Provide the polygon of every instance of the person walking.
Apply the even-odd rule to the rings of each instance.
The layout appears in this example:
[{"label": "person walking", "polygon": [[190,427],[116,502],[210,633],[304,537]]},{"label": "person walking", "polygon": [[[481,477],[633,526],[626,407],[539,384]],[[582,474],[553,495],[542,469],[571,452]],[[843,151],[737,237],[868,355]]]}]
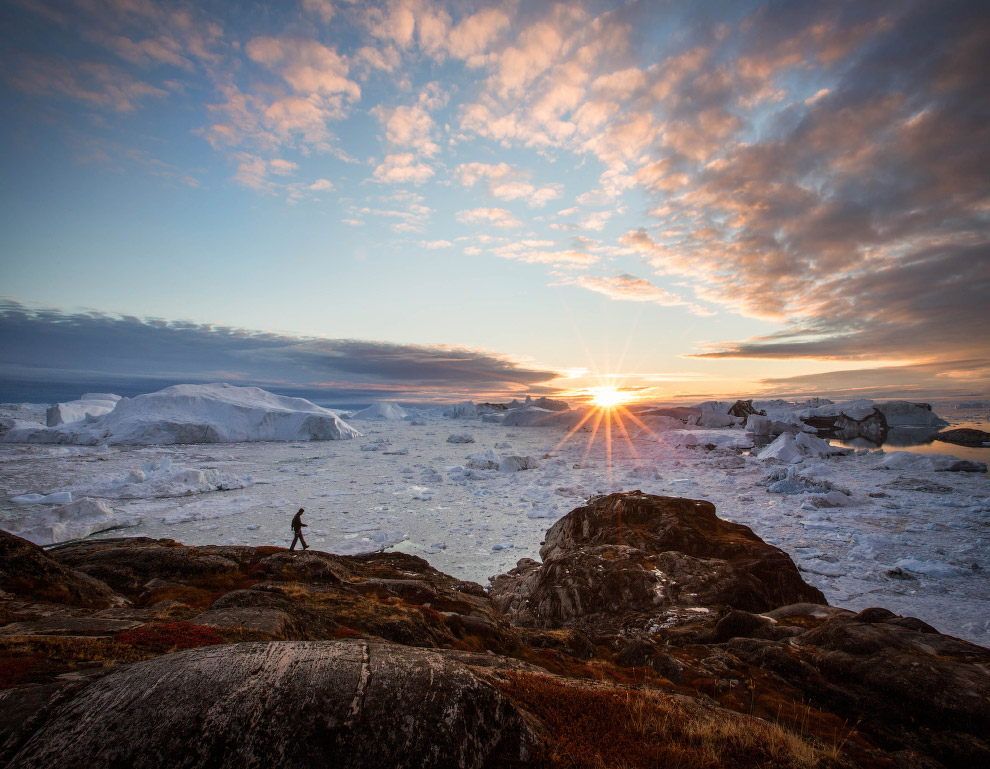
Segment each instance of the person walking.
[{"label": "person walking", "polygon": [[297,541],[299,541],[302,545],[303,550],[309,549],[303,537],[302,530],[303,527],[307,527],[307,524],[301,522],[301,517],[305,511],[301,507],[291,521],[291,527],[294,532],[294,536],[290,547],[290,551],[294,550]]}]

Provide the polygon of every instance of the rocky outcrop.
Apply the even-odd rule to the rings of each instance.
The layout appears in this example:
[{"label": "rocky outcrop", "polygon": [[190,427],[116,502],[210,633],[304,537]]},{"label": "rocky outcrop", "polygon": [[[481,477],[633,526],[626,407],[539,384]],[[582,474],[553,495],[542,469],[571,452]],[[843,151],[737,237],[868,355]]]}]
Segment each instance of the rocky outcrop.
[{"label": "rocky outcrop", "polygon": [[41,769],[181,766],[191,769],[223,766],[332,767],[479,767],[530,766],[537,740],[520,713],[505,697],[465,666],[436,653],[396,645],[358,641],[249,643],[191,650],[139,663],[97,680],[50,714],[11,758],[8,767]]},{"label": "rocky outcrop", "polygon": [[110,605],[119,600],[112,590],[105,584],[58,562],[49,557],[41,547],[0,529],[0,597],[25,601],[43,601],[83,607],[102,607]]},{"label": "rocky outcrop", "polygon": [[[677,766],[878,767],[961,769],[990,764],[990,650],[943,635],[922,621],[874,607],[857,613],[826,605],[818,591],[804,583],[789,558],[742,526],[721,520],[708,502],[627,492],[594,498],[549,529],[539,561],[525,559],[486,590],[436,571],[420,558],[395,552],[344,557],[272,547],[186,547],[170,540],[122,539],[79,542],[44,551],[14,537],[2,538],[0,613],[0,765],[17,767],[272,766],[477,766],[482,767],[655,765],[665,750]],[[767,752],[769,743],[797,746],[789,757]],[[14,571],[34,576],[27,583],[10,581]],[[660,722],[678,727],[657,733]]]},{"label": "rocky outcrop", "polygon": [[636,491],[598,497],[562,518],[549,530],[541,552],[543,564],[524,558],[515,569],[492,580],[491,599],[515,624],[543,627],[588,626],[613,630],[625,626],[647,627],[667,610],[679,607],[728,607],[757,612],[796,602],[826,603],[820,591],[804,582],[792,560],[782,551],[763,542],[748,527],[718,519],[713,505],[707,501],[649,495]]}]

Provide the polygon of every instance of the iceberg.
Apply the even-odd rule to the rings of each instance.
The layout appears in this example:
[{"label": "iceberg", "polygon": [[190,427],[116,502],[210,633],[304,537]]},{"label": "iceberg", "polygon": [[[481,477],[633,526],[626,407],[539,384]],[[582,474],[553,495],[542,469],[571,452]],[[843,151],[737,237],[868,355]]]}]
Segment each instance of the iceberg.
[{"label": "iceberg", "polygon": [[409,413],[395,402],[387,401],[379,401],[366,408],[356,412],[350,416],[351,419],[369,419],[400,420],[409,416]]},{"label": "iceberg", "polygon": [[759,460],[766,460],[773,459],[787,463],[793,463],[800,462],[809,457],[822,458],[837,454],[849,453],[848,449],[832,447],[828,442],[809,433],[801,433],[795,434],[784,432],[756,455]]},{"label": "iceberg", "polygon": [[139,445],[347,439],[361,434],[330,411],[301,398],[279,396],[256,387],[242,387],[221,383],[200,385],[176,385],[157,392],[120,400],[112,411],[103,415],[53,427],[43,427],[17,421],[0,440],[10,443],[40,443],[94,445]]},{"label": "iceberg", "polygon": [[112,411],[121,399],[119,395],[108,393],[86,393],[79,400],[55,404],[46,410],[46,425],[51,427],[104,415]]}]

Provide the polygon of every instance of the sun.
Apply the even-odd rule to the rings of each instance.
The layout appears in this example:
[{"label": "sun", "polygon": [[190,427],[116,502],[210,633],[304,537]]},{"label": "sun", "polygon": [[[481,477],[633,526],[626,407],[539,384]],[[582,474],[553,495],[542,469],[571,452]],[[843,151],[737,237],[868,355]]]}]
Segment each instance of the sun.
[{"label": "sun", "polygon": [[629,395],[612,386],[603,386],[599,387],[588,388],[592,395],[592,402],[601,409],[611,409],[631,400]]}]

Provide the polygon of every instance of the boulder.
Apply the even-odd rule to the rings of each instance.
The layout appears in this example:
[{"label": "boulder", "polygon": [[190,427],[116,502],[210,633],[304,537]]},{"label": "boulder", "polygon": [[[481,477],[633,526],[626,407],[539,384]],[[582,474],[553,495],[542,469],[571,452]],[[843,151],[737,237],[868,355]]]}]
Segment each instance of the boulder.
[{"label": "boulder", "polygon": [[802,580],[794,563],[784,552],[763,542],[747,527],[719,519],[711,502],[649,495],[634,491],[593,498],[586,506],[575,509],[552,526],[540,551],[544,564],[524,558],[510,573],[493,578],[490,595],[495,605],[514,622],[525,626],[614,628],[642,623],[671,607],[727,607],[757,612],[796,602],[825,603],[822,593]]},{"label": "boulder", "polygon": [[317,767],[462,767],[531,766],[538,741],[515,706],[469,668],[439,653],[389,644],[341,641],[248,643],[200,648],[163,656],[123,668],[91,683],[42,715],[31,736],[6,764],[12,769],[80,767],[229,767],[276,766],[285,769]]},{"label": "boulder", "polygon": [[745,419],[752,415],[762,416],[766,416],[766,412],[755,409],[752,400],[737,400],[729,410],[728,414],[732,416]]},{"label": "boulder", "polygon": [[72,606],[95,607],[109,606],[121,600],[108,585],[103,582],[60,563],[49,556],[41,547],[0,529],[0,592],[6,597],[29,602],[55,602]]}]

